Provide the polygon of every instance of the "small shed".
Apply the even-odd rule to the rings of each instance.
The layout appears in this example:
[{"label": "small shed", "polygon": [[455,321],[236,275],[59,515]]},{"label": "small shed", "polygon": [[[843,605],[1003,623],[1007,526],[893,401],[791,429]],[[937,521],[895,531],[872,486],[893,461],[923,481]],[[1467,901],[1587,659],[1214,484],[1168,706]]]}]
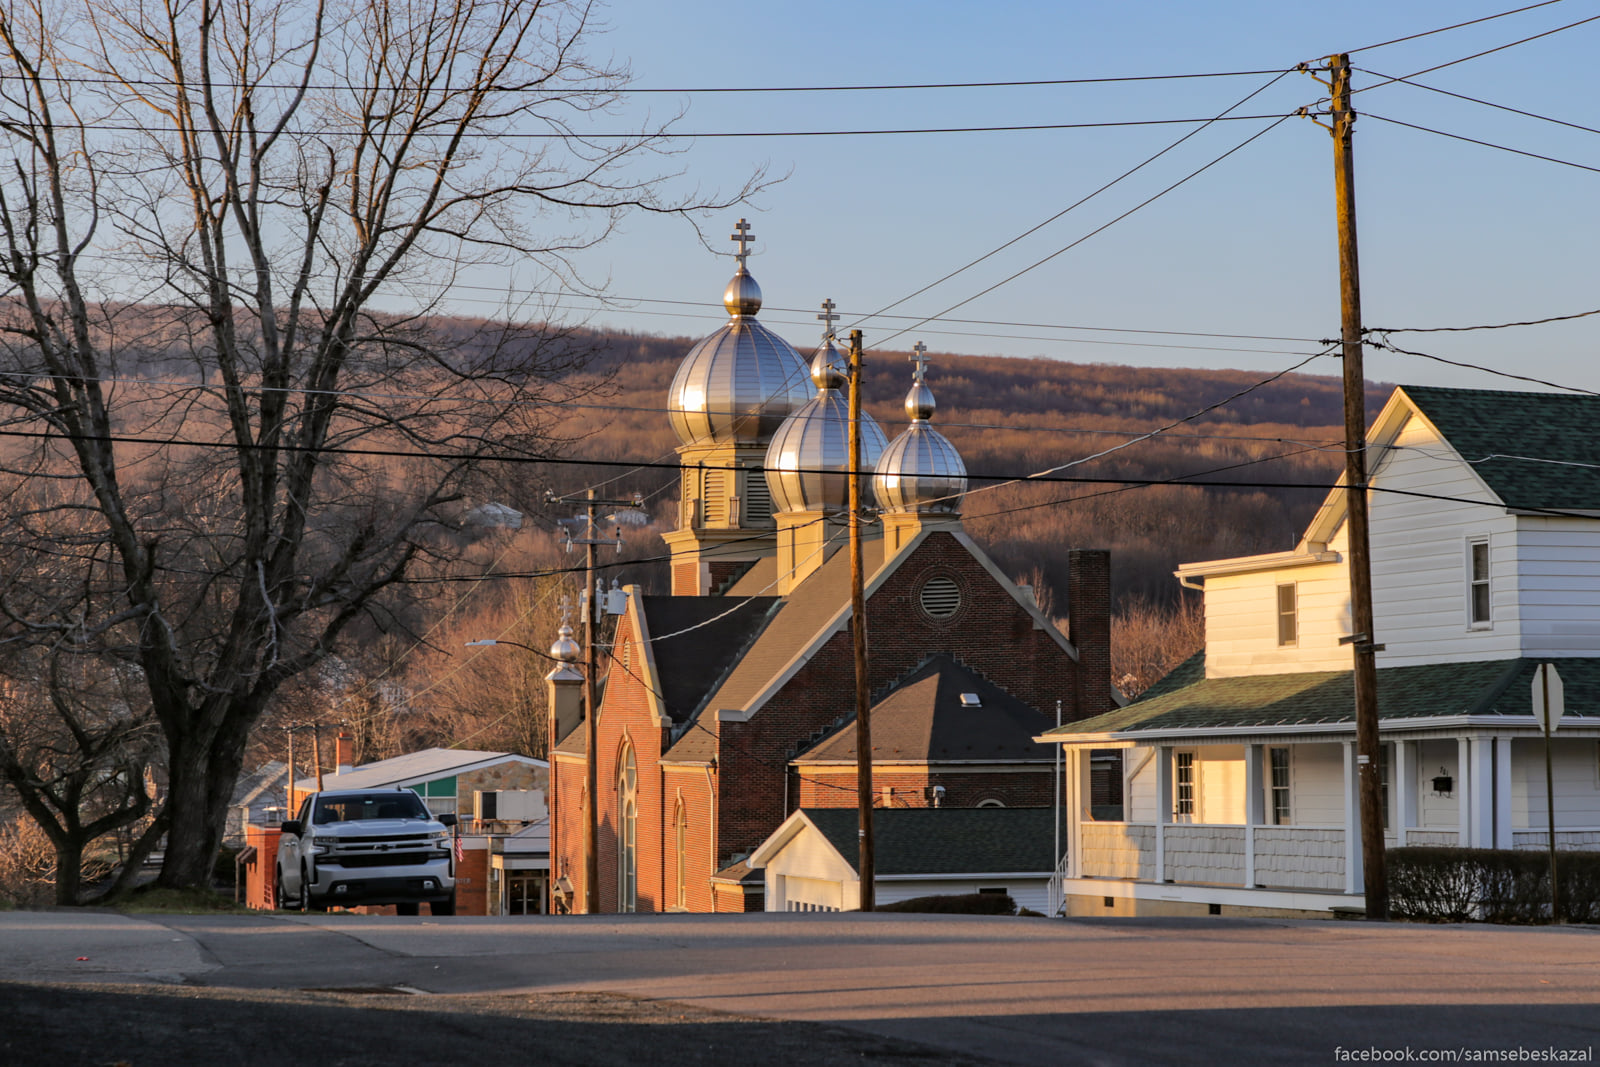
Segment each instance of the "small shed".
[{"label": "small shed", "polygon": [[[1055,814],[1051,808],[910,808],[874,810],[875,899],[880,905],[926,895],[1006,893],[1020,906],[1043,912],[1053,869]],[[861,883],[857,869],[859,816],[855,808],[807,808],[795,812],[746,860],[751,868],[764,871],[766,911],[831,911],[856,910]]]}]

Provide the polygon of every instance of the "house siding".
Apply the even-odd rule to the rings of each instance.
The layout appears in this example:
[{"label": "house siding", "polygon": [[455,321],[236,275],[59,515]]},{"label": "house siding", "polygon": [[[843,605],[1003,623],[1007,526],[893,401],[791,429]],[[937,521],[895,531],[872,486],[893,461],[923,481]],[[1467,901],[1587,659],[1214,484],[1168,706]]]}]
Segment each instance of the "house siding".
[{"label": "house siding", "polygon": [[[1308,565],[1239,574],[1208,577],[1205,583],[1207,677],[1228,677],[1350,668],[1350,652],[1337,641],[1350,630],[1348,567],[1342,562]],[[1277,586],[1294,582],[1297,592],[1297,640],[1293,645],[1278,646]],[[1343,532],[1329,548],[1344,555]]]},{"label": "house siding", "polygon": [[1515,547],[1515,595],[1520,605],[1522,655],[1531,658],[1600,655],[1600,519],[1518,516]]},{"label": "house siding", "polygon": [[[1517,562],[1518,519],[1509,514],[1456,451],[1421,420],[1411,415],[1373,473],[1373,485],[1429,496],[1411,496],[1393,492],[1374,492],[1371,499],[1371,548],[1374,610],[1378,631],[1376,639],[1388,647],[1377,655],[1382,667],[1516,657],[1520,647]],[[1489,539],[1492,620],[1489,628],[1471,629],[1468,618],[1467,538],[1483,536]]]}]

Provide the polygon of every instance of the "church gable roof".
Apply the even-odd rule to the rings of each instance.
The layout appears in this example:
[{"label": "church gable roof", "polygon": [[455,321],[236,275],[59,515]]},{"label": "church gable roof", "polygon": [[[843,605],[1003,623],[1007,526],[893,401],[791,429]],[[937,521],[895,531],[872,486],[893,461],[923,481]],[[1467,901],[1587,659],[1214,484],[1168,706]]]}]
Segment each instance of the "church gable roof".
[{"label": "church gable roof", "polygon": [[[1054,725],[1054,721],[947,655],[933,655],[898,681],[871,708],[874,758],[877,762],[983,762],[1024,760],[1049,761],[1053,752],[1034,738]],[[855,763],[857,750],[856,723],[853,719],[795,759],[797,763]]]},{"label": "church gable roof", "polygon": [[746,597],[646,596],[640,599],[659,683],[659,694],[668,716],[676,722],[686,721],[767,625],[778,602],[778,597]]}]

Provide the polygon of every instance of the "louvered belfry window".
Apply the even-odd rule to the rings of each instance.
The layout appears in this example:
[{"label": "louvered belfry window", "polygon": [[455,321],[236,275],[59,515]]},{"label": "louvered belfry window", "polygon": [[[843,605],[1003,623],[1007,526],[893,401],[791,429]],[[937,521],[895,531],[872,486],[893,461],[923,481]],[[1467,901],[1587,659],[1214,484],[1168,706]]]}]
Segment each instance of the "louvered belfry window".
[{"label": "louvered belfry window", "polygon": [[946,576],[935,576],[924,583],[920,592],[919,601],[923,611],[934,619],[947,619],[956,614],[961,604],[961,595],[959,587],[955,581]]}]

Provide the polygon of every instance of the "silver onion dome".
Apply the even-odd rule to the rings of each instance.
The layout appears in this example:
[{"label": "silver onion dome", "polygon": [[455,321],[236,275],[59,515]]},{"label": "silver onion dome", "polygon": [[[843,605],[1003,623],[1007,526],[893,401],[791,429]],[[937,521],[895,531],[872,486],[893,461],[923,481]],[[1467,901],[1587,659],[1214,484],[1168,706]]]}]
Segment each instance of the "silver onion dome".
[{"label": "silver onion dome", "polygon": [[678,368],[669,390],[668,404],[672,426],[682,445],[739,442],[759,443],[770,439],[787,416],[806,403],[810,397],[804,360],[792,346],[758,322],[755,316],[763,303],[760,288],[745,266],[749,226],[742,218],[734,239],[739,242],[738,267],[722,298],[731,321],[692,348]]},{"label": "silver onion dome", "polygon": [[[847,509],[849,496],[848,461],[849,412],[847,399],[841,390],[847,379],[840,367],[840,355],[829,337],[812,360],[811,377],[817,388],[816,396],[784,421],[768,448],[764,464],[775,513],[809,511],[835,512]],[[861,413],[861,468],[874,468],[886,444],[886,436],[871,415]]]},{"label": "silver onion dome", "polygon": [[876,466],[872,487],[881,507],[886,511],[915,511],[936,514],[959,515],[961,499],[967,488],[966,468],[956,448],[928,422],[936,405],[931,391],[925,381],[926,348],[919,343],[912,358],[917,365],[912,386],[906,397],[905,409],[911,424],[885,448]]},{"label": "silver onion dome", "polygon": [[581,653],[581,648],[573,638],[574,630],[564,618],[563,623],[558,632],[558,638],[552,645],[550,651],[551,657],[561,662],[570,663],[576,661]]}]

